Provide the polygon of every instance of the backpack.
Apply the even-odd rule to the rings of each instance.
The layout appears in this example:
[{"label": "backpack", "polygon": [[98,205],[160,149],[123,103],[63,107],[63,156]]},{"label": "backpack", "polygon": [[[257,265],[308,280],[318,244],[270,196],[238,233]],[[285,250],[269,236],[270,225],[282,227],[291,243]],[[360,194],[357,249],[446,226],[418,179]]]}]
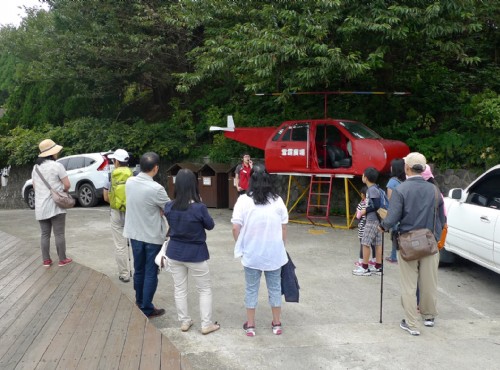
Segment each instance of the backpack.
[{"label": "backpack", "polygon": [[126,206],[125,183],[129,177],[133,176],[132,170],[128,167],[119,167],[114,169],[111,175],[111,183],[109,195],[110,203],[110,207],[117,210],[121,211],[125,211]]},{"label": "backpack", "polygon": [[380,219],[385,219],[389,205],[389,200],[387,196],[386,192],[377,185],[377,188],[380,194],[380,206],[378,210],[377,209],[377,213]]}]

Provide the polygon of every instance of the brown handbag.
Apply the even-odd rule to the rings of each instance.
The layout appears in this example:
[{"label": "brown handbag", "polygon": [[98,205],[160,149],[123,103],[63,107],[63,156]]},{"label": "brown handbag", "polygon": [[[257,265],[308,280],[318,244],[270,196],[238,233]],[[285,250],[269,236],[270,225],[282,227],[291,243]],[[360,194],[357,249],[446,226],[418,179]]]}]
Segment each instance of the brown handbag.
[{"label": "brown handbag", "polygon": [[[433,255],[438,252],[438,244],[435,238],[433,231],[426,228],[422,228],[400,234],[398,238],[398,243],[401,257],[406,261],[418,260],[427,256]],[[438,207],[438,193],[436,187],[436,197],[434,217],[434,230],[435,230]]]},{"label": "brown handbag", "polygon": [[61,208],[66,209],[74,207],[75,203],[75,199],[71,197],[71,195],[66,192],[62,191],[57,191],[52,188],[41,173],[36,165],[35,169],[37,173],[41,179],[50,191],[52,199],[56,204],[57,206]]}]

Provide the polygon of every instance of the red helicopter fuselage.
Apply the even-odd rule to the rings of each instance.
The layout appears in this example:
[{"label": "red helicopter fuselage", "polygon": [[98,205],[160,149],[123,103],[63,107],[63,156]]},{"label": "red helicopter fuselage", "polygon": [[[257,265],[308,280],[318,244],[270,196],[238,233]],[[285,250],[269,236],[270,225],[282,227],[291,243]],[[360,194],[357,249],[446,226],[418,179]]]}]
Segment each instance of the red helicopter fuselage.
[{"label": "red helicopter fuselage", "polygon": [[294,174],[331,174],[360,176],[367,167],[373,167],[382,173],[390,173],[390,164],[393,159],[405,157],[409,152],[409,148],[404,142],[385,139],[362,123],[350,120],[326,118],[322,119],[285,121],[278,127],[239,128],[231,127],[223,130],[226,137],[264,151],[266,169],[271,173]]}]

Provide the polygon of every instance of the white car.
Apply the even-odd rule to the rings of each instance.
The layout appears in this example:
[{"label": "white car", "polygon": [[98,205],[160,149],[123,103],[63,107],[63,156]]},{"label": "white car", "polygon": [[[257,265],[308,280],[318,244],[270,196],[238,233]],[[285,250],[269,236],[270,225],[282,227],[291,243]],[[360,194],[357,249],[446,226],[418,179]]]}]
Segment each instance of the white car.
[{"label": "white car", "polygon": [[465,190],[456,188],[449,191],[449,195],[444,200],[447,213],[448,234],[446,239],[442,262],[451,262],[449,251],[500,274],[500,164],[488,170],[471,183]]},{"label": "white car", "polygon": [[[56,160],[64,166],[67,172],[70,183],[69,193],[78,200],[79,204],[84,207],[91,207],[96,205],[103,195],[103,188],[108,185],[110,169],[109,161],[107,157],[111,152],[104,153],[94,153],[74,155],[64,157]],[[29,208],[35,209],[35,199],[33,187],[31,178],[25,182],[21,192],[22,196]]]}]

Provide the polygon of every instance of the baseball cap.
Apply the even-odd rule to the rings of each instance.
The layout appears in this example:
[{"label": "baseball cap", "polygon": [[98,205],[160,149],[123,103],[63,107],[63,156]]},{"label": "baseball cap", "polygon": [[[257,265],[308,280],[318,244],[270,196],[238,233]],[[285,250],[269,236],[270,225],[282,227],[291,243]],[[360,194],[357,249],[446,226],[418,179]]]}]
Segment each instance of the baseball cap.
[{"label": "baseball cap", "polygon": [[416,152],[412,152],[407,155],[404,159],[405,164],[409,166],[409,167],[413,169],[421,172],[425,170],[426,163],[426,159],[424,155],[420,153]]},{"label": "baseball cap", "polygon": [[115,159],[119,161],[120,162],[128,162],[129,158],[129,155],[127,151],[123,149],[117,149],[113,154],[109,155],[108,156],[109,159]]}]

